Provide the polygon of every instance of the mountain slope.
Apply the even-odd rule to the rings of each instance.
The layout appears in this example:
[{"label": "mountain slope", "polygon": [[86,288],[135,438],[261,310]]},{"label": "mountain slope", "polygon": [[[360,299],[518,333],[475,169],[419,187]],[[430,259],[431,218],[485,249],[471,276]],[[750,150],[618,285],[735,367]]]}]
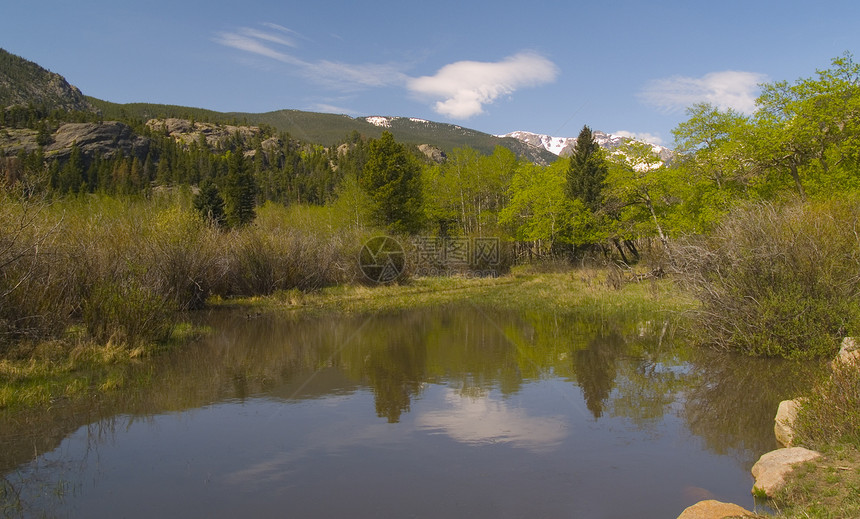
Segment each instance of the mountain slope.
[{"label": "mountain slope", "polygon": [[[522,131],[516,131],[500,136],[504,138],[514,138],[533,146],[541,148],[560,156],[567,156],[571,154],[576,143],[577,137],[557,137]],[[664,146],[599,131],[593,131],[594,138],[598,145],[607,150],[613,152],[625,143],[630,141],[643,142],[650,145],[655,153],[665,162],[670,161],[673,156],[673,152]]]},{"label": "mountain slope", "polygon": [[49,71],[36,64],[25,59],[0,49],[0,106],[31,105],[37,107],[44,106],[48,111],[57,109],[69,111],[93,111],[94,108],[77,88],[71,85],[60,75]]},{"label": "mountain slope", "polygon": [[140,103],[118,104],[92,98],[87,98],[109,119],[113,118],[122,119],[135,118],[141,120],[175,118],[230,124],[267,125],[290,134],[294,138],[328,147],[338,144],[355,132],[367,137],[377,138],[386,130],[391,132],[398,141],[414,145],[428,144],[438,147],[448,153],[459,147],[469,147],[486,154],[491,154],[496,146],[502,146],[535,163],[546,164],[553,162],[557,157],[544,149],[532,146],[515,138],[495,136],[459,126],[413,118],[372,116],[355,118],[343,115],[286,109],[263,113],[221,112],[181,106]]}]

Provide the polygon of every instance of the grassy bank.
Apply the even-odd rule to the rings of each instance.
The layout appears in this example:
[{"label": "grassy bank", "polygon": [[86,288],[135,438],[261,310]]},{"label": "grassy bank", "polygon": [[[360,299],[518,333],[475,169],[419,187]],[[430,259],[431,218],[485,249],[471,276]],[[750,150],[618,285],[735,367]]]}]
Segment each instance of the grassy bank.
[{"label": "grassy bank", "polygon": [[247,306],[249,313],[264,311],[285,311],[296,314],[308,314],[334,311],[348,313],[366,313],[387,312],[438,305],[465,303],[503,309],[521,309],[542,311],[608,320],[620,315],[652,315],[659,313],[680,317],[695,306],[695,302],[677,288],[670,279],[653,279],[625,283],[618,288],[613,288],[607,279],[612,275],[608,269],[566,269],[555,272],[541,272],[529,267],[515,267],[509,275],[493,278],[445,277],[419,277],[398,285],[368,285],[356,284],[340,285],[306,293],[297,290],[279,291],[268,297],[249,298],[215,301],[215,304]]},{"label": "grassy bank", "polygon": [[88,195],[55,200],[21,198],[0,190],[0,408],[39,405],[124,386],[126,367],[188,337],[188,328],[182,324],[183,312],[203,307],[207,299],[264,294],[290,289],[312,290],[352,280],[357,272],[356,256],[367,231],[340,223],[336,212],[326,208],[263,206],[254,225],[228,231],[212,228],[192,209],[190,191],[173,190],[147,198]]},{"label": "grassy bank", "polygon": [[[598,321],[610,320],[620,316],[649,318],[657,314],[681,316],[692,304],[667,279],[629,283],[618,289],[611,288],[607,282],[608,271],[600,269],[584,269],[540,274],[528,268],[517,268],[509,275],[496,278],[471,278],[457,277],[417,278],[401,285],[379,285],[345,284],[308,291],[295,289],[275,291],[272,295],[243,298],[225,298],[217,296],[209,300],[211,305],[240,307],[250,315],[264,312],[285,313],[287,318],[336,313],[350,314],[394,312],[407,309],[465,303],[502,309],[534,310]],[[182,343],[198,332],[186,325],[172,327],[170,341],[155,343],[138,343],[134,346],[109,339],[103,343],[93,340],[82,326],[76,328],[76,335],[60,339],[20,343],[7,351],[0,363],[0,409],[50,405],[54,402],[122,388],[134,383],[127,375],[129,366],[144,362],[161,348]]]},{"label": "grassy bank", "polygon": [[772,502],[785,518],[851,519],[860,517],[860,363],[836,361],[832,365],[832,370],[814,385],[799,413],[796,425],[796,444],[822,452],[822,457],[796,467],[787,478],[787,483]]}]

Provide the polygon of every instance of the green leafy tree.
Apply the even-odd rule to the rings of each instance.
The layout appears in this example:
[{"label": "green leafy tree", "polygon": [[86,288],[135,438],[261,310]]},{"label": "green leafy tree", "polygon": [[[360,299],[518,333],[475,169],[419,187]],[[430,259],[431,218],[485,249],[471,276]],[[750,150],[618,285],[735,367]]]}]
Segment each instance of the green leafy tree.
[{"label": "green leafy tree", "polygon": [[421,166],[408,152],[405,146],[396,142],[391,132],[383,132],[382,136],[369,143],[367,158],[361,177],[361,185],[370,196],[372,205],[371,213],[375,224],[387,227],[395,232],[417,233],[422,227],[422,202]]},{"label": "green leafy tree", "polygon": [[721,110],[707,103],[695,104],[687,110],[688,120],[679,124],[673,131],[676,155],[669,169],[678,178],[684,180],[678,183],[676,194],[680,199],[677,227],[682,233],[703,233],[712,228],[737,200],[749,197],[751,188],[754,183],[755,171],[749,158],[749,142],[752,129],[750,118],[732,110]]},{"label": "green leafy tree", "polygon": [[354,175],[347,175],[335,191],[335,200],[330,204],[342,224],[355,229],[360,229],[367,225],[370,221],[371,202],[367,193],[359,186],[358,181]]},{"label": "green leafy tree", "polygon": [[[568,166],[567,161],[563,159],[545,167],[530,163],[522,163],[517,169],[510,183],[508,205],[502,209],[499,215],[500,224],[508,227],[517,241],[529,244],[529,251],[539,257],[551,254],[556,243],[592,243],[599,241],[599,237],[591,234],[599,231],[588,221],[592,215],[587,210],[581,200],[571,201],[565,194],[566,173]],[[570,230],[574,222],[579,224],[574,230]]]},{"label": "green leafy tree", "polygon": [[[832,61],[832,68],[818,71],[818,77],[798,80],[793,84],[783,81],[765,85],[757,102],[759,108],[755,116],[756,134],[752,142],[757,145],[755,158],[763,169],[787,172],[798,195],[806,199],[808,183],[825,183],[832,189],[837,174],[841,173],[840,183],[848,182],[856,189],[856,162],[860,139],[860,65],[854,62],[851,54],[847,54]],[[850,178],[844,178],[845,170],[833,171],[847,165],[851,173]]]},{"label": "green leafy tree", "polygon": [[428,219],[438,225],[440,234],[485,235],[498,231],[498,213],[507,204],[507,191],[518,164],[516,156],[506,148],[496,147],[492,155],[486,156],[468,147],[455,149],[445,163],[427,168],[424,174],[424,191],[425,211]]},{"label": "green leafy tree", "polygon": [[632,141],[619,148],[619,152],[613,155],[606,181],[607,185],[607,194],[617,208],[621,226],[627,230],[617,231],[627,235],[650,236],[656,234],[668,251],[668,237],[663,224],[663,219],[667,208],[672,201],[671,192],[672,182],[665,166],[649,144]]}]

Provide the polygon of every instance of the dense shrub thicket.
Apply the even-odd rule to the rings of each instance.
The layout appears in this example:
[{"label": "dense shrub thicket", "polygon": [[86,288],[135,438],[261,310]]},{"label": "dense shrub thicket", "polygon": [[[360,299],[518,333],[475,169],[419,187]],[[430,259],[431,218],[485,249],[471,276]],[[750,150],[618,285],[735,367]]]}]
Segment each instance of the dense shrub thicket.
[{"label": "dense shrub thicket", "polygon": [[263,206],[256,224],[226,231],[207,224],[191,206],[189,194],[176,193],[149,200],[85,196],[46,203],[15,200],[10,195],[0,194],[0,291],[0,346],[22,340],[43,340],[62,336],[71,326],[81,322],[92,339],[128,343],[164,340],[170,333],[176,311],[200,308],[209,296],[259,295],[292,288],[308,289],[349,281],[357,275],[357,256],[366,231],[345,225],[324,226],[319,223],[334,217],[327,208]]},{"label": "dense shrub thicket", "polygon": [[834,354],[840,337],[860,332],[860,233],[860,201],[853,199],[829,199],[819,202],[760,203],[737,209],[728,215],[708,237],[690,241],[679,247],[678,267],[682,281],[696,293],[702,303],[695,320],[705,341],[720,347],[757,355],[793,357],[810,357]]},{"label": "dense shrub thicket", "polygon": [[829,445],[842,442],[852,444],[860,448],[860,365],[852,362],[834,362],[832,371],[829,376],[816,385],[799,412],[796,427],[798,442],[815,449],[821,449]]}]

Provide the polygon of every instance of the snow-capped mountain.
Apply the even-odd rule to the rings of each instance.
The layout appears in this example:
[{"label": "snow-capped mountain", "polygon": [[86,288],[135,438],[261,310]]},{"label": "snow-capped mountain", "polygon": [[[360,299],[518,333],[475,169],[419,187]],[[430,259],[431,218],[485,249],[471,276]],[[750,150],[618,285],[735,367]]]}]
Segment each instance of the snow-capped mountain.
[{"label": "snow-capped mountain", "polygon": [[[515,131],[498,137],[507,137],[514,138],[533,146],[541,148],[560,156],[566,156],[571,154],[577,139],[576,137],[557,137],[524,131]],[[671,150],[663,146],[624,136],[597,131],[593,131],[593,136],[598,145],[611,152],[626,142],[631,141],[644,142],[652,146],[653,151],[665,162],[671,159],[673,155]]]}]

